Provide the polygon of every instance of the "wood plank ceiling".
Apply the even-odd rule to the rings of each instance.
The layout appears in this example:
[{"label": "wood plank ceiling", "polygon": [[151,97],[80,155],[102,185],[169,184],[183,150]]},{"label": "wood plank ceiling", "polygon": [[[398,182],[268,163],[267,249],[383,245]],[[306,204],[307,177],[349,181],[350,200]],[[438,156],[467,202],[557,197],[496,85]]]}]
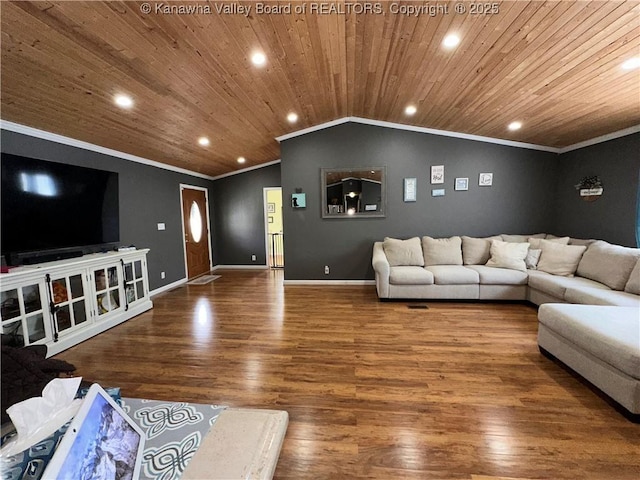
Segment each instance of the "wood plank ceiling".
[{"label": "wood plank ceiling", "polygon": [[[60,1],[56,2],[1,2],[2,55],[1,118],[208,175],[217,175],[279,159],[277,136],[347,116],[354,116],[558,147],[562,147],[640,124],[640,69],[628,71],[621,68],[623,61],[640,55],[640,1],[498,1],[495,14],[471,14],[472,4],[465,1],[466,14],[455,13],[456,2],[395,2],[396,7],[447,6],[448,13],[409,15],[394,11],[390,2],[368,3],[383,12],[355,14],[345,2],[327,2],[340,12],[321,14],[313,10],[314,2],[272,2],[268,5],[305,5],[305,14],[257,14],[255,2],[150,2],[151,13],[145,15],[143,2]],[[115,93],[129,94],[136,104],[128,111],[112,104]],[[251,15],[216,13],[223,4],[251,7]],[[462,42],[452,50],[442,48],[443,37],[455,31]],[[268,58],[263,69],[251,65],[250,56],[260,49]],[[164,12],[178,5],[198,6],[198,13]],[[524,123],[520,131],[508,132],[506,125],[515,119]],[[412,118],[403,113],[409,103],[418,107]],[[289,124],[286,117],[290,111],[300,115],[296,124]],[[197,145],[199,136],[209,137],[208,148]],[[239,155],[248,159],[243,166],[236,162]]]}]

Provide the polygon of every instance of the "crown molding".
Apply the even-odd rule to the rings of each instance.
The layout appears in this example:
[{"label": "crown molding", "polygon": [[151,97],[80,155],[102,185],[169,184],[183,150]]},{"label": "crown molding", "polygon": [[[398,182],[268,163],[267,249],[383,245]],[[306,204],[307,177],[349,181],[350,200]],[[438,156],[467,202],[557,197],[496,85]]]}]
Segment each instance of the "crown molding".
[{"label": "crown molding", "polygon": [[621,130],[607,134],[588,140],[565,147],[561,148],[559,152],[561,154],[565,153],[582,148],[611,140],[636,133],[640,132],[640,125],[637,125]]},{"label": "crown molding", "polygon": [[192,176],[209,180],[214,180],[214,177],[200,173],[137,156],[86,142],[31,127],[0,119],[0,129],[14,132],[45,140],[107,155],[175,172]]},{"label": "crown molding", "polygon": [[272,161],[245,168],[240,170],[237,170],[216,176],[210,178],[213,180],[217,180],[240,174],[259,169],[273,165],[281,163],[281,158],[276,160]]},{"label": "crown molding", "polygon": [[637,125],[565,147],[559,148],[495,138],[428,128],[358,117],[344,117],[339,119],[317,125],[287,134],[275,138],[278,142],[342,124],[350,122],[416,132],[437,135],[516,147],[550,152],[552,153],[561,154],[621,137],[640,132],[640,125]]},{"label": "crown molding", "polygon": [[345,117],[328,122],[287,134],[276,138],[278,142],[303,135],[313,132],[349,122],[415,132],[463,139],[516,147],[543,151],[555,153],[560,153],[560,149],[558,148],[521,142],[482,136],[435,129],[391,122],[363,118],[361,117]]}]

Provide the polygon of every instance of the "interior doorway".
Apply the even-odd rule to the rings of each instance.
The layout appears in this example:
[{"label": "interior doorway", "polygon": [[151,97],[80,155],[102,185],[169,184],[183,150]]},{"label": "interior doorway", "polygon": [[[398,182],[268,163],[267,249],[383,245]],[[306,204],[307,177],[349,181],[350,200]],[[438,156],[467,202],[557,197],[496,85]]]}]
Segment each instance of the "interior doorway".
[{"label": "interior doorway", "polygon": [[181,194],[182,216],[182,225],[184,242],[185,260],[187,275],[189,280],[210,272],[211,268],[211,243],[210,238],[208,192],[205,188],[180,184]]},{"label": "interior doorway", "polygon": [[282,191],[281,187],[268,187],[264,189],[264,200],[266,243],[267,262],[270,268],[284,268],[283,218],[283,210]]}]

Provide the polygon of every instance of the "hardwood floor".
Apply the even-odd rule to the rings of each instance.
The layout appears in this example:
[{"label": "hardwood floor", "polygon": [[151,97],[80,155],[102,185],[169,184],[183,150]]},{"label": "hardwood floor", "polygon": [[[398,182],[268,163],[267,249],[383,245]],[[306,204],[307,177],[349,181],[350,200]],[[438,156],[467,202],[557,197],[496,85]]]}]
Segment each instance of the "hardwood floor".
[{"label": "hardwood floor", "polygon": [[621,416],[597,393],[554,362],[539,354],[536,340],[537,324],[535,307],[525,304],[428,302],[428,310],[415,303],[378,301],[373,287],[334,287],[282,286],[282,271],[217,271],[222,277],[204,286],[184,286],[153,298],[154,309],[56,356],[75,364],[84,379],[121,387],[124,396],[288,410],[290,423],[276,472],[276,479],[498,479],[640,479],[640,427]]}]

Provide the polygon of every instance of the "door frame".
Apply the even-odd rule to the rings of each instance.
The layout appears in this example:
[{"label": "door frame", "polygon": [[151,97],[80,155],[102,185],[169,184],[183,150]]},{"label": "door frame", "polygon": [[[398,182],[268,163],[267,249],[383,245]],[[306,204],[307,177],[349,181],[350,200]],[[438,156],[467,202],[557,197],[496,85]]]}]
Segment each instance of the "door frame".
[{"label": "door frame", "polygon": [[[270,264],[269,251],[269,243],[268,210],[268,199],[267,195],[268,191],[278,190],[282,192],[282,186],[275,186],[273,187],[263,187],[263,213],[265,245],[265,255],[266,263],[267,267],[272,268],[272,265]],[[283,224],[283,232],[284,230],[284,212],[281,212],[282,216]]]},{"label": "door frame", "polygon": [[183,253],[185,272],[185,279],[189,279],[187,260],[187,254],[185,238],[186,233],[185,230],[185,221],[183,209],[183,190],[187,189],[203,191],[205,195],[206,212],[208,225],[207,226],[209,257],[209,270],[213,268],[212,246],[211,235],[211,221],[209,203],[208,190],[207,188],[193,185],[180,183],[179,187],[180,191],[180,202],[181,224],[181,231],[182,235],[181,240],[183,248]]}]

